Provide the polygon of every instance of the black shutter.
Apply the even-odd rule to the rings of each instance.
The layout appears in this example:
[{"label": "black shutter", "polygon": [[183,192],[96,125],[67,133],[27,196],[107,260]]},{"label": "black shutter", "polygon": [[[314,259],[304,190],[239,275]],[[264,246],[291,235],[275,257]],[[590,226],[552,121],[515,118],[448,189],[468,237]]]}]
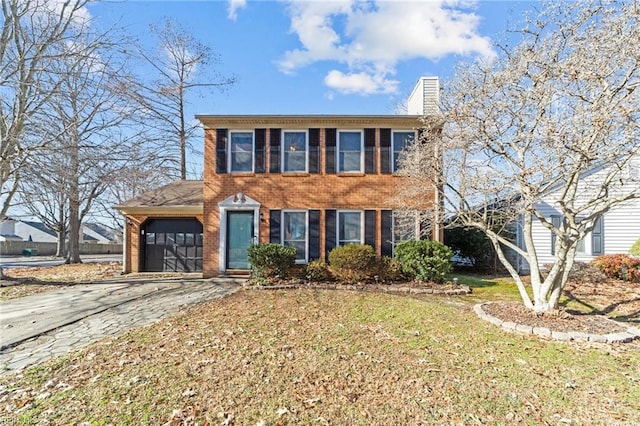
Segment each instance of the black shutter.
[{"label": "black shutter", "polygon": [[337,214],[336,210],[325,210],[325,258],[328,262],[328,256],[331,250],[336,247],[337,242],[336,235],[337,230],[336,219]]},{"label": "black shutter", "polygon": [[336,173],[336,129],[325,129],[325,173],[330,174]]},{"label": "black shutter", "polygon": [[592,231],[592,255],[602,255],[604,251],[604,238],[603,216],[596,218],[594,225],[594,229]]},{"label": "black shutter", "polygon": [[381,252],[382,256],[393,256],[392,221],[392,210],[381,210]]},{"label": "black shutter", "polygon": [[255,134],[254,163],[254,173],[265,173],[265,161],[266,129],[255,129]]},{"label": "black shutter", "polygon": [[281,210],[270,210],[270,217],[269,221],[270,227],[270,235],[269,242],[274,243],[281,244]]},{"label": "black shutter", "polygon": [[[562,217],[558,215],[552,215],[551,218],[552,225],[556,228],[560,228],[561,224],[561,221]],[[551,255],[555,255],[556,235],[552,230],[551,235]]]},{"label": "black shutter", "polygon": [[221,174],[226,173],[227,169],[227,158],[226,156],[227,148],[228,129],[216,129],[216,173]]},{"label": "black shutter", "polygon": [[376,219],[376,210],[365,210],[365,236],[364,243],[374,248],[375,250]]},{"label": "black shutter", "polygon": [[281,129],[270,129],[270,173],[280,173],[280,155],[281,133]]},{"label": "black shutter", "polygon": [[375,139],[375,129],[370,128],[366,128],[364,131],[365,160],[365,173],[372,174],[376,172]]},{"label": "black shutter", "polygon": [[391,157],[392,153],[391,140],[391,129],[380,129],[380,158],[381,168],[380,172],[384,174],[391,174]]},{"label": "black shutter", "polygon": [[316,128],[309,128],[309,173],[319,173],[320,171],[319,162],[320,164],[320,129]]},{"label": "black shutter", "polygon": [[309,260],[312,260],[320,258],[320,210],[309,210]]}]

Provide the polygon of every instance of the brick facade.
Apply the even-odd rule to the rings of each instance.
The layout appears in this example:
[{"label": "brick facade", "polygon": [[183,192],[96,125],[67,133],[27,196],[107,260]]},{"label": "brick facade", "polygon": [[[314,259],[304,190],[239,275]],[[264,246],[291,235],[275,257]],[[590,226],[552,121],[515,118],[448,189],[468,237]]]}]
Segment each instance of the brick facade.
[{"label": "brick facade", "polygon": [[[326,210],[342,210],[375,211],[375,250],[381,255],[382,211],[394,209],[393,197],[404,178],[388,173],[382,173],[380,149],[381,129],[412,130],[419,124],[417,117],[400,116],[358,117],[339,116],[333,117],[319,116],[287,117],[283,116],[237,117],[203,116],[198,118],[205,124],[204,165],[204,273],[205,277],[217,275],[220,270],[220,211],[218,203],[230,196],[241,193],[260,203],[259,243],[265,243],[270,241],[269,214],[271,210],[297,209],[306,210],[319,210],[320,256],[325,258]],[[326,129],[354,130],[375,129],[375,146],[375,171],[371,173],[326,173]],[[319,173],[271,173],[268,166],[270,162],[270,145],[275,144],[280,145],[281,140],[271,141],[271,129],[306,130],[310,128],[319,129],[320,140],[319,149]],[[241,131],[252,131],[265,128],[265,156],[266,170],[262,173],[217,173],[216,156],[217,132],[220,128]],[[422,200],[424,209],[431,209],[435,195],[435,190],[429,200]]]}]

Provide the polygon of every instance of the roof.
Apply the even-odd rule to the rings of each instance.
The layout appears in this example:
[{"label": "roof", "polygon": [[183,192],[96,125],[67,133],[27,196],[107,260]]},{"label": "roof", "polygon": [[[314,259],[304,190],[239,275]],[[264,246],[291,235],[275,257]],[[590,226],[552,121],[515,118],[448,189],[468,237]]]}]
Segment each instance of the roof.
[{"label": "roof", "polygon": [[210,115],[202,114],[195,117],[207,128],[262,126],[268,127],[275,126],[287,126],[291,128],[302,127],[322,127],[333,126],[345,128],[356,127],[375,127],[414,128],[421,127],[421,115],[362,115]]},{"label": "roof", "polygon": [[203,180],[179,180],[151,191],[142,194],[134,198],[114,206],[115,209],[119,210],[124,214],[146,213],[151,212],[157,214],[169,213],[172,214],[201,214],[203,211]]},{"label": "roof", "polygon": [[87,222],[83,224],[87,228],[98,234],[106,239],[111,240],[115,240],[113,231],[104,225],[98,223],[92,222]]},{"label": "roof", "polygon": [[32,221],[19,221],[38,230],[42,232],[57,238],[57,236],[56,232],[51,229],[44,224],[40,222]]}]

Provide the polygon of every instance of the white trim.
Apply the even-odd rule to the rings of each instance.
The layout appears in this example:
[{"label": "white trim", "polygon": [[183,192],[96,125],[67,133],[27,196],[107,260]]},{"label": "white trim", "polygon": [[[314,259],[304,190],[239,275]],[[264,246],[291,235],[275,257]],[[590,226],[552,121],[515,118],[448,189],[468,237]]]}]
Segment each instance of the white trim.
[{"label": "white trim", "polygon": [[220,212],[219,235],[219,273],[226,273],[226,254],[227,232],[227,215],[228,211],[253,211],[254,217],[254,233],[253,240],[256,245],[259,241],[260,207],[260,203],[240,192],[234,195],[228,197],[224,200],[218,203]]},{"label": "white trim", "polygon": [[341,246],[340,241],[340,213],[360,213],[360,244],[364,244],[364,236],[365,232],[364,225],[365,217],[364,210],[345,209],[343,210],[336,210],[336,247]]},{"label": "white trim", "polygon": [[398,171],[395,167],[395,144],[394,133],[413,133],[413,141],[415,142],[418,136],[417,131],[412,129],[410,130],[396,129],[392,129],[391,136],[391,142],[390,169],[392,173],[396,173]]},{"label": "white trim", "polygon": [[[280,154],[280,169],[281,173],[308,173],[309,167],[309,140],[308,129],[281,129]],[[303,133],[305,137],[305,163],[304,170],[285,170],[285,149],[284,145],[285,139],[285,133]]]},{"label": "white trim", "polygon": [[[360,173],[364,173],[364,134],[363,130],[359,129],[337,129],[336,154],[336,173],[341,174]],[[340,165],[340,145],[341,139],[340,137],[341,133],[360,133],[360,166],[359,170],[355,171],[347,171],[341,170]]]},{"label": "white trim", "polygon": [[304,213],[305,217],[305,253],[304,260],[296,260],[296,264],[304,264],[308,263],[309,259],[309,217],[308,210],[300,209],[288,209],[284,210],[281,210],[280,225],[280,244],[285,247],[285,228],[284,217],[285,213]]},{"label": "white trim", "polygon": [[[255,133],[254,129],[236,129],[234,130],[229,130],[227,143],[226,150],[228,154],[227,157],[227,167],[228,173],[255,173]],[[232,159],[233,153],[231,149],[232,143],[232,137],[233,133],[251,133],[252,137],[251,160],[251,171],[233,171],[231,167],[232,163]]]}]

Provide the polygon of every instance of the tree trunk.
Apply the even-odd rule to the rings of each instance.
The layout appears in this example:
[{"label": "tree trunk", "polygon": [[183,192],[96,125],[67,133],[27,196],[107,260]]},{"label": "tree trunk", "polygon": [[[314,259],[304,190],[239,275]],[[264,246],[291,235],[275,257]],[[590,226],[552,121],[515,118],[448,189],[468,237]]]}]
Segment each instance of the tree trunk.
[{"label": "tree trunk", "polygon": [[69,199],[69,234],[68,249],[66,263],[69,264],[82,263],[79,252],[80,248],[79,246],[81,233],[80,214],[79,173],[79,159],[78,144],[77,139],[74,145],[73,142],[70,150],[71,162],[70,160]]}]

